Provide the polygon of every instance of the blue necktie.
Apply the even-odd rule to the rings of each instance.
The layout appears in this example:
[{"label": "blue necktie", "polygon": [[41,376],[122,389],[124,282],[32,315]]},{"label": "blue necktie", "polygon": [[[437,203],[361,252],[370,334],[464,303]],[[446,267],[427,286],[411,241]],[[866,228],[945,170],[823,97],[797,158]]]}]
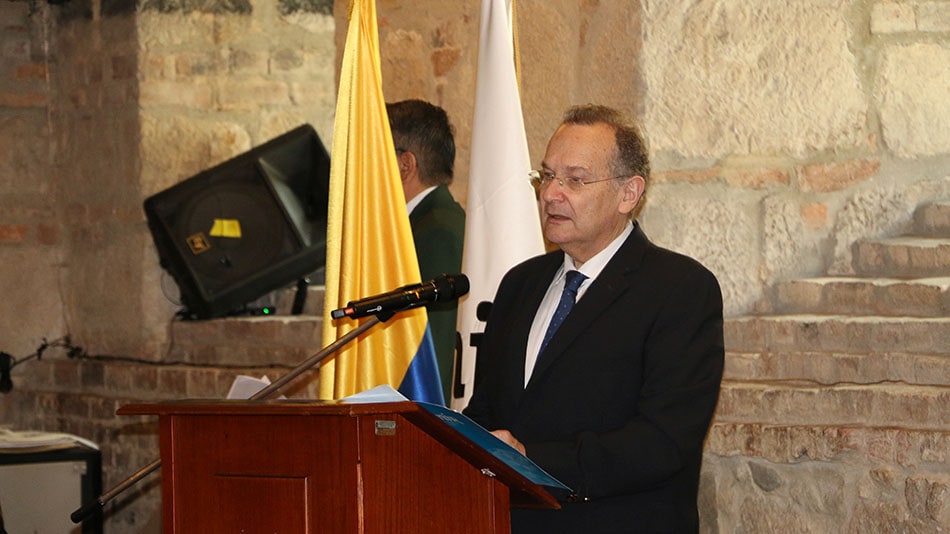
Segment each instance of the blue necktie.
[{"label": "blue necktie", "polygon": [[580,286],[587,277],[583,273],[573,270],[566,273],[565,285],[560,300],[551,320],[544,337],[539,352],[542,352],[555,332],[571,310],[575,303],[577,295],[577,291]]}]

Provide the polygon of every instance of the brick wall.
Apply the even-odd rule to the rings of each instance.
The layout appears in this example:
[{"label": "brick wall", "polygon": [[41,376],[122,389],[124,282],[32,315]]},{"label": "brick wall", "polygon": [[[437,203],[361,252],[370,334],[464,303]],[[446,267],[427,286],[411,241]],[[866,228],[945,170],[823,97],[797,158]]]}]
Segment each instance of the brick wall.
[{"label": "brick wall", "polygon": [[[58,186],[51,172],[50,146],[53,141],[49,126],[50,98],[45,38],[49,30],[44,21],[27,2],[5,2],[0,5],[0,123],[0,241],[0,262],[4,276],[0,277],[0,293],[10,308],[0,322],[5,331],[16,331],[23,335],[9,336],[3,351],[14,354],[28,354],[48,332],[63,331],[63,304],[59,287],[63,232],[58,220],[58,207],[50,200],[56,193]],[[28,323],[12,321],[16,316],[32,318]]]},{"label": "brick wall", "polygon": [[[0,330],[11,332],[0,349],[23,361],[13,371],[14,390],[0,399],[0,421],[15,427],[72,432],[102,444],[105,488],[113,486],[157,455],[154,420],[115,417],[116,408],[130,402],[185,397],[223,398],[236,373],[277,376],[287,371],[286,357],[275,370],[267,357],[251,362],[197,360],[178,356],[171,326],[177,305],[175,284],[161,271],[141,207],[144,198],[305,122],[313,124],[329,147],[335,102],[333,22],[329,2],[318,0],[267,2],[144,2],[136,3],[81,0],[57,3],[0,1],[0,69],[0,264],[0,291],[7,305],[0,313]],[[106,524],[110,531],[142,532],[155,529],[161,478],[153,475],[111,503]],[[50,346],[40,360],[28,358],[45,340],[58,340],[65,335],[78,350]],[[304,378],[286,394],[314,396]]]}]

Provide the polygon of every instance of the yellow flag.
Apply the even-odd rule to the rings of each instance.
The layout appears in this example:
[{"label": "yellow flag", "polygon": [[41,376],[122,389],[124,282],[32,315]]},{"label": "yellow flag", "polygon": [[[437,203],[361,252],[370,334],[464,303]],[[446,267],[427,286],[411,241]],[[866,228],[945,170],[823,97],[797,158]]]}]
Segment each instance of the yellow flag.
[{"label": "yellow flag", "polygon": [[[330,311],[345,307],[347,303],[421,281],[382,90],[378,35],[374,0],[352,0],[341,72],[332,146],[323,344],[329,344],[357,326],[356,320],[346,318],[331,320]],[[320,370],[320,398],[340,398],[383,384],[392,386],[411,399],[444,404],[425,308],[416,308],[401,313],[368,331],[324,363]]]}]

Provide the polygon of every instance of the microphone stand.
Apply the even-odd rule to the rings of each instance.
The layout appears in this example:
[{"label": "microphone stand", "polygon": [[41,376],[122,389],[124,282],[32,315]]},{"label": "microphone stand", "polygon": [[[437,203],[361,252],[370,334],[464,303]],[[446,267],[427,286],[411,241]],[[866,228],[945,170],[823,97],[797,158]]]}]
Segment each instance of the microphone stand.
[{"label": "microphone stand", "polygon": [[[280,378],[251,396],[248,400],[259,400],[267,397],[283,387],[302,373],[317,364],[372,327],[391,318],[397,312],[393,311],[385,311],[377,314],[344,335],[320,351],[306,359]],[[100,496],[94,502],[88,503],[75,511],[69,516],[73,523],[78,524],[103,507],[121,493],[160,467],[162,459],[155,459]]]}]

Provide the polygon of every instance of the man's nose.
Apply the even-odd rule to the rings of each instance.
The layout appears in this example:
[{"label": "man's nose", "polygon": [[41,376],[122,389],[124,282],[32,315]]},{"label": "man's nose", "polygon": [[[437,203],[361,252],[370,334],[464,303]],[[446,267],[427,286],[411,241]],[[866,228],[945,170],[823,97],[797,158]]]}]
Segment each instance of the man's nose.
[{"label": "man's nose", "polygon": [[562,185],[561,181],[557,179],[553,179],[543,187],[540,190],[540,199],[545,202],[556,200],[563,200],[566,189],[566,185]]}]

